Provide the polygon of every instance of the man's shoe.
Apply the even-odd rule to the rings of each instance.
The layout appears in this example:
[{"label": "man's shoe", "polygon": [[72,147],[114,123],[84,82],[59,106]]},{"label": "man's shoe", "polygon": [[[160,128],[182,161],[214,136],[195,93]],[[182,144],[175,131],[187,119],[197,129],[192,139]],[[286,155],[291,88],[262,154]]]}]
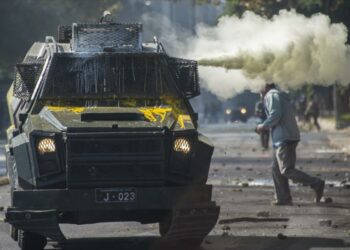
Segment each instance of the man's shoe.
[{"label": "man's shoe", "polygon": [[293,202],[291,201],[279,201],[275,200],[271,202],[271,205],[274,206],[293,206]]},{"label": "man's shoe", "polygon": [[324,192],[325,185],[325,181],[322,180],[319,184],[316,185],[314,189],[316,194],[316,200],[315,198],[316,203],[319,203],[321,200],[323,196]]}]

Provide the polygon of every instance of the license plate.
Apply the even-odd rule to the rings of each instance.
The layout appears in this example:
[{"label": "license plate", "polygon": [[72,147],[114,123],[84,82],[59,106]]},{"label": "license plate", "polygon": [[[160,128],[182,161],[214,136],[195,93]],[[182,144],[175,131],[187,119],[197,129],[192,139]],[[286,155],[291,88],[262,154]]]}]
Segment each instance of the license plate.
[{"label": "license plate", "polygon": [[96,202],[99,203],[123,203],[136,202],[137,198],[137,192],[136,188],[114,188],[112,189],[96,189]]}]

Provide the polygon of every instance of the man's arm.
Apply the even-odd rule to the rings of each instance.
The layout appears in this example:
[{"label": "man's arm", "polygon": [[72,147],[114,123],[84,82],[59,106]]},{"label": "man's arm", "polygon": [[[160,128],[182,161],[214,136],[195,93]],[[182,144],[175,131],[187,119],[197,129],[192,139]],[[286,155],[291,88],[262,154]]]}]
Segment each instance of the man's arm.
[{"label": "man's arm", "polygon": [[279,95],[275,93],[270,93],[272,94],[268,94],[265,98],[265,104],[267,112],[267,118],[262,125],[265,129],[269,129],[273,127],[279,122],[282,115],[281,105]]}]

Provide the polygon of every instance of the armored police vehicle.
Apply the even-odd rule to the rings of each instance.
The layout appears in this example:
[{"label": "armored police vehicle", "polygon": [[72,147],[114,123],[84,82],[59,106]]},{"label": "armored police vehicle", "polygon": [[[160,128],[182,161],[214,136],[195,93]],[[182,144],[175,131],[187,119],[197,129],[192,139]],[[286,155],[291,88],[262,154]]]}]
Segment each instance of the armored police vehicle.
[{"label": "armored police vehicle", "polygon": [[12,205],[6,210],[6,222],[12,225],[11,234],[22,250],[43,249],[49,239],[59,242],[67,240],[60,229],[59,224],[84,224],[104,222],[133,221],[144,223],[159,223],[161,241],[199,245],[215,225],[219,214],[219,208],[211,199],[212,187],[206,184],[213,148],[209,140],[197,131],[197,117],[188,101],[199,94],[197,62],[168,56],[163,47],[156,39],[150,43],[142,43],[142,26],[138,24],[122,24],[110,22],[94,24],[76,24],[59,27],[59,38],[47,37],[45,41],[34,43],[21,63],[16,65],[15,79],[8,94],[8,102],[12,123],[8,131],[7,166],[11,182]]}]

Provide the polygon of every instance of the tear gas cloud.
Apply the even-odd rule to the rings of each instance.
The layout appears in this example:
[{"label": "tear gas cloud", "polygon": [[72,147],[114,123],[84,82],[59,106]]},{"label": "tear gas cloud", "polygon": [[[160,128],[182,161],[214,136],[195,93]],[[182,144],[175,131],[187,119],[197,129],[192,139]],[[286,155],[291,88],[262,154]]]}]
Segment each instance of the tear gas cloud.
[{"label": "tear gas cloud", "polygon": [[210,90],[222,98],[226,98],[243,89],[259,90],[265,82],[276,82],[281,88],[297,88],[308,83],[324,85],[330,85],[337,82],[346,86],[350,81],[350,50],[347,44],[347,28],[342,24],[332,24],[328,16],[318,14],[308,18],[293,11],[284,10],[270,20],[247,11],[242,18],[234,17],[222,17],[216,27],[199,26],[197,30],[197,36],[192,41],[193,48],[187,52],[187,56],[198,59],[201,65],[221,67],[226,69],[210,67],[201,67],[201,72],[205,83]]},{"label": "tear gas cloud", "polygon": [[[159,18],[143,16],[143,22],[150,23],[155,27],[160,25],[162,31],[161,41],[165,43],[167,49],[171,43],[169,52],[174,55],[199,60],[202,86],[223,99],[228,98],[246,89],[257,92],[267,82],[274,82],[284,89],[295,89],[307,84],[331,85],[337,82],[344,85],[350,84],[350,48],[347,44],[347,30],[344,24],[332,24],[328,16],[321,14],[316,14],[309,18],[294,11],[283,10],[278,14],[269,19],[265,18],[248,11],[241,18],[234,16],[223,16],[215,27],[200,25],[196,27],[196,37],[175,27],[165,16],[160,23]],[[179,34],[186,34],[180,38]]]}]

